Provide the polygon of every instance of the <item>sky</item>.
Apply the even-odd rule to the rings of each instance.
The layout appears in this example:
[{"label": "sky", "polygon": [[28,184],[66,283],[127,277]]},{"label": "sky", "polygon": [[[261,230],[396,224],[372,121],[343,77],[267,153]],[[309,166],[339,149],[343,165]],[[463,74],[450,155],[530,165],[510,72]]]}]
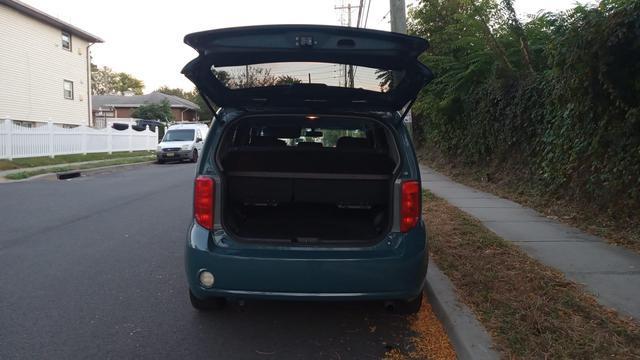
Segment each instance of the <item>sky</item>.
[{"label": "sky", "polygon": [[[84,0],[21,0],[26,3],[104,39],[105,43],[93,45],[91,49],[94,63],[100,66],[107,66],[117,71],[127,72],[144,81],[146,93],[152,91],[163,85],[191,90],[194,85],[179,72],[183,66],[196,56],[196,52],[182,42],[184,35],[197,31],[236,26],[271,24],[317,24],[340,25],[340,11],[333,8],[345,4],[350,0],[182,0],[178,1],[152,0],[114,0],[106,1]],[[543,10],[552,11],[564,10],[573,6],[577,0],[516,0],[516,10],[521,17]],[[371,0],[367,28],[390,30],[388,20],[389,0]],[[416,0],[405,0],[407,5],[416,3]],[[353,9],[352,18],[357,18],[357,10]],[[351,0],[351,5],[357,5],[359,0]],[[346,11],[342,11],[344,21],[346,21]]]}]

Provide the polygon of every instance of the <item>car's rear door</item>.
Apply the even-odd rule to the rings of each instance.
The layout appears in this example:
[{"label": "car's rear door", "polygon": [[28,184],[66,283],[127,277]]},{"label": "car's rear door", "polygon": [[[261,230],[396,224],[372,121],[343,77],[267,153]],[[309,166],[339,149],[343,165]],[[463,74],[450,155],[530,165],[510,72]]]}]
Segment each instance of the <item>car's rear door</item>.
[{"label": "car's rear door", "polygon": [[[195,85],[208,101],[223,107],[258,107],[262,106],[285,107],[346,109],[358,111],[396,111],[415,98],[422,87],[432,79],[433,75],[429,69],[418,61],[418,56],[428,48],[428,42],[421,38],[395,33],[356,28],[310,25],[273,25],[222,29],[188,34],[184,41],[198,51],[199,56],[186,65],[183,72]],[[322,70],[313,75],[309,69]]]}]

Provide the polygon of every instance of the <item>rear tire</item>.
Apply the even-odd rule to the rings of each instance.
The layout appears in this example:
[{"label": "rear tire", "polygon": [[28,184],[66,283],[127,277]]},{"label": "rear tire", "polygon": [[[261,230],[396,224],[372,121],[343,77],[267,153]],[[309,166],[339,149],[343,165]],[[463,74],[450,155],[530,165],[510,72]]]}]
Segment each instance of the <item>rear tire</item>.
[{"label": "rear tire", "polygon": [[419,312],[421,308],[423,300],[423,291],[418,296],[412,299],[401,300],[397,302],[397,309],[398,313],[410,315],[408,314],[415,314]]},{"label": "rear tire", "polygon": [[198,299],[189,289],[189,296],[190,302],[193,308],[199,311],[206,311],[219,310],[225,307],[227,302],[225,298],[221,297],[215,297],[204,299]]},{"label": "rear tire", "polygon": [[190,160],[193,164],[194,163],[198,161],[198,151],[194,149],[192,153],[192,155]]}]

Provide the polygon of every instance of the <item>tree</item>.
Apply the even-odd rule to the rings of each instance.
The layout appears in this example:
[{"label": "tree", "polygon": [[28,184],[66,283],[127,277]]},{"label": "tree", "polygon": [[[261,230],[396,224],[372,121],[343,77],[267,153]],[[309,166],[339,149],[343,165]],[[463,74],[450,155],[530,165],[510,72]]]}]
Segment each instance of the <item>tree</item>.
[{"label": "tree", "polygon": [[165,122],[173,121],[174,119],[169,102],[166,100],[164,100],[160,103],[146,103],[140,106],[132,112],[132,117],[136,118],[152,120],[156,120],[167,123]]},{"label": "tree", "polygon": [[388,91],[392,86],[394,81],[394,71],[390,70],[379,69],[375,71],[376,77],[376,78],[379,82],[379,86],[382,92]]},{"label": "tree", "polygon": [[531,52],[529,46],[529,42],[527,36],[514,8],[512,0],[502,0],[503,7],[506,12],[508,26],[519,41],[522,55],[522,61],[524,65],[528,72],[533,73],[535,72],[532,66],[531,56]]},{"label": "tree", "polygon": [[213,76],[217,78],[217,80],[221,82],[223,85],[228,86],[232,78],[232,76],[229,72],[222,70],[218,70],[212,69]]},{"label": "tree", "polygon": [[127,73],[119,72],[116,76],[116,82],[115,89],[120,95],[124,95],[128,93],[132,93],[135,95],[142,95],[144,87],[143,81],[138,79]]},{"label": "tree", "polygon": [[270,69],[253,66],[247,66],[244,71],[237,71],[232,73],[227,85],[228,87],[237,89],[270,86],[276,84],[277,78],[272,75]]},{"label": "tree", "polygon": [[285,85],[298,84],[303,82],[299,79],[289,75],[280,75],[275,81],[274,85]]},{"label": "tree", "polygon": [[186,99],[191,101],[192,93],[193,92],[188,92],[183,89],[179,88],[171,88],[165,85],[155,90],[157,92],[159,92],[168,95],[176,96],[181,98]]},{"label": "tree", "polygon": [[104,66],[101,68],[91,63],[92,94],[97,95],[124,95],[128,93],[132,93],[136,95],[141,95],[144,87],[143,81],[136,78],[130,74],[122,72],[114,72],[111,68]]},{"label": "tree", "polygon": [[192,102],[199,106],[198,114],[199,118],[204,121],[208,121],[212,119],[213,115],[212,111],[208,107],[206,103],[197,90],[187,91],[183,89],[179,88],[170,88],[167,86],[162,86],[155,91],[165,94],[176,96]]},{"label": "tree", "polygon": [[116,79],[115,75],[111,69],[105,66],[105,67],[100,68],[93,64],[91,64],[91,68],[92,94],[97,95],[106,95],[115,93],[115,89]]}]

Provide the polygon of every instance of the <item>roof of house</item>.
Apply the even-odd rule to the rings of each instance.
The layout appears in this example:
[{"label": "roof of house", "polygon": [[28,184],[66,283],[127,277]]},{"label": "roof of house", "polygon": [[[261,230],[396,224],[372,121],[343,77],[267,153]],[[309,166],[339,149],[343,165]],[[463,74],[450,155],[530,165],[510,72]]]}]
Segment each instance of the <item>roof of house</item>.
[{"label": "roof of house", "polygon": [[72,25],[48,14],[29,5],[17,0],[0,0],[0,4],[3,4],[24,14],[65,31],[94,43],[102,43],[104,40]]},{"label": "roof of house", "polygon": [[199,110],[199,106],[192,102],[184,99],[177,96],[165,94],[160,92],[155,91],[145,95],[126,96],[114,95],[96,95],[92,96],[92,100],[93,108],[96,109],[102,107],[136,107],[148,103],[161,103],[164,99],[168,101],[171,107],[191,109],[194,110]]}]

